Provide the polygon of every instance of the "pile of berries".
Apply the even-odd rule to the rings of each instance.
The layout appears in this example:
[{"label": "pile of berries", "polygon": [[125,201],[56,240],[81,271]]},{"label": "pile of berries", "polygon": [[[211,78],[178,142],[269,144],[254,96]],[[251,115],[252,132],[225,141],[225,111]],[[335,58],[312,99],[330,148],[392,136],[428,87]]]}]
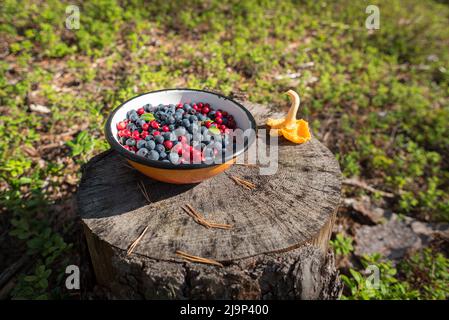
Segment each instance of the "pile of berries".
[{"label": "pile of berries", "polygon": [[117,123],[118,139],[121,145],[127,150],[140,156],[153,160],[158,160],[175,164],[184,163],[209,163],[216,162],[219,156],[222,160],[226,150],[232,152],[235,143],[232,139],[231,130],[236,129],[236,123],[232,115],[219,109],[215,110],[207,103],[197,102],[199,103],[184,103],[154,106],[148,104],[136,110],[130,110],[124,120]]}]

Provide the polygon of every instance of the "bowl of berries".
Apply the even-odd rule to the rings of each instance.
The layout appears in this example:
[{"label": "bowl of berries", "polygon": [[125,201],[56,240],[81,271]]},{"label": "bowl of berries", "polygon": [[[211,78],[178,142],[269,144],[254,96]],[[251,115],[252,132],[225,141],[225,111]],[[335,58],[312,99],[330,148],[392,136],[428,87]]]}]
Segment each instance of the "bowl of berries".
[{"label": "bowl of berries", "polygon": [[121,155],[136,169],[147,176],[159,181],[177,184],[197,183],[221,173],[232,165],[238,156],[242,155],[255,142],[256,128],[256,122],[250,112],[238,102],[219,94],[202,90],[186,89],[166,89],[142,94],[123,103],[112,112],[107,121],[105,128],[106,137],[111,147]]}]

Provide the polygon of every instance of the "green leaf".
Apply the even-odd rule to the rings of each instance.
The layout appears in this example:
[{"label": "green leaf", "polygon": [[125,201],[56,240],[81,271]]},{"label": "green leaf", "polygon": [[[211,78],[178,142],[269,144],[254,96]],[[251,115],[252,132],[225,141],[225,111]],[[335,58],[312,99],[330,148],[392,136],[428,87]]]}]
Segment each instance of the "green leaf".
[{"label": "green leaf", "polygon": [[151,113],[145,113],[143,114],[139,117],[143,120],[147,121],[151,121],[155,119],[155,116]]},{"label": "green leaf", "polygon": [[33,282],[37,280],[37,277],[34,275],[29,275],[24,277],[24,281],[29,282]]},{"label": "green leaf", "polygon": [[220,130],[215,126],[211,126],[209,129],[209,132],[215,135],[220,134]]}]

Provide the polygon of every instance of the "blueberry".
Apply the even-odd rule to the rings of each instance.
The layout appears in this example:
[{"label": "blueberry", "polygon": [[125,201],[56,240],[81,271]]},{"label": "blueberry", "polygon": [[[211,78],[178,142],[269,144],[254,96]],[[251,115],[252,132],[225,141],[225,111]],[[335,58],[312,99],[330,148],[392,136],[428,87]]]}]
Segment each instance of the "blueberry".
[{"label": "blueberry", "polygon": [[191,115],[189,118],[190,122],[193,123],[197,122],[198,121],[198,117],[194,115]]},{"label": "blueberry", "polygon": [[187,111],[193,108],[189,105],[191,104],[187,104],[187,103],[183,105],[183,108]]},{"label": "blueberry", "polygon": [[186,129],[184,127],[180,127],[178,128],[173,132],[178,136],[182,136],[186,134]]},{"label": "blueberry", "polygon": [[161,135],[157,135],[155,138],[156,143],[160,143],[159,144],[164,142],[164,137]]},{"label": "blueberry", "polygon": [[183,126],[187,128],[190,126],[190,121],[187,119],[183,119],[182,123],[183,121]]},{"label": "blueberry", "polygon": [[126,145],[131,146],[135,146],[136,144],[136,143],[135,139],[131,138],[128,138],[126,142]]},{"label": "blueberry", "polygon": [[174,116],[174,119],[177,121],[182,121],[183,117],[182,114],[178,113],[177,112]]},{"label": "blueberry", "polygon": [[169,124],[174,124],[176,121],[174,117],[173,116],[169,116],[167,120]]},{"label": "blueberry", "polygon": [[178,164],[179,162],[179,155],[175,152],[171,152],[169,155],[169,161],[173,164]]},{"label": "blueberry", "polygon": [[202,139],[202,136],[200,132],[198,131],[194,132],[192,135],[192,139],[195,141],[199,141],[199,143]]},{"label": "blueberry", "polygon": [[125,145],[126,143],[127,138],[123,137],[120,137],[119,140],[120,144]]},{"label": "blueberry", "polygon": [[205,126],[201,126],[201,133],[203,134],[208,130]]},{"label": "blueberry", "polygon": [[142,119],[138,119],[140,120],[137,120],[137,124],[141,126],[142,127],[146,122],[146,121]]},{"label": "blueberry", "polygon": [[157,144],[155,148],[155,152],[156,151],[160,154],[161,152],[165,152],[165,148],[164,145],[160,144]]},{"label": "blueberry", "polygon": [[158,160],[159,158],[159,153],[157,151],[153,150],[151,150],[148,154],[148,158],[152,160]]},{"label": "blueberry", "polygon": [[209,117],[213,119],[215,117],[216,111],[210,111],[208,114]]},{"label": "blueberry", "polygon": [[145,146],[148,150],[152,150],[154,149],[156,145],[155,141],[151,140],[149,141],[147,141],[145,145]]},{"label": "blueberry", "polygon": [[129,129],[131,131],[137,130],[137,126],[133,123],[128,123],[127,125],[127,129]]},{"label": "blueberry", "polygon": [[[137,155],[144,157],[149,153],[148,149],[144,148],[140,148],[137,152]],[[139,142],[142,141],[141,139]]]},{"label": "blueberry", "polygon": [[172,131],[176,130],[175,129],[175,125],[174,124],[170,124],[169,126],[169,130]]},{"label": "blueberry", "polygon": [[191,133],[193,133],[199,130],[198,124],[194,123],[192,124],[188,127],[188,131]]},{"label": "blueberry", "polygon": [[198,119],[198,120],[203,121],[207,120],[206,119],[206,116],[202,115],[204,114],[199,114],[197,115]]},{"label": "blueberry", "polygon": [[171,132],[164,132],[162,135],[165,141],[166,140],[170,140],[171,136]]},{"label": "blueberry", "polygon": [[154,140],[154,136],[153,135],[149,135],[145,137],[146,142],[147,141]]},{"label": "blueberry", "polygon": [[152,112],[153,106],[151,104],[147,104],[144,106],[144,110],[147,112]]},{"label": "blueberry", "polygon": [[135,114],[136,116],[137,114],[136,110],[131,110],[127,112],[127,118],[130,119],[131,119],[131,115]]},{"label": "blueberry", "polygon": [[135,121],[139,120],[139,118],[137,114],[138,113],[133,113],[131,114],[129,119],[134,122],[137,122]]},{"label": "blueberry", "polygon": [[167,155],[165,151],[161,151],[163,152],[160,152],[159,157],[160,155],[160,159],[164,159],[168,156]]},{"label": "blueberry", "polygon": [[137,148],[140,149],[144,147],[145,147],[146,143],[146,141],[144,140],[138,140],[136,144]]}]

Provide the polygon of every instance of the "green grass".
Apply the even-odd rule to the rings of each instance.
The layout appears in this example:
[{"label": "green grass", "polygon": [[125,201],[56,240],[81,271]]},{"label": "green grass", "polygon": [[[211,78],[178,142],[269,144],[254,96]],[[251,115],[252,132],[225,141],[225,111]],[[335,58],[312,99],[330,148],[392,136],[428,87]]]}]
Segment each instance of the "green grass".
[{"label": "green grass", "polygon": [[[299,92],[302,98],[301,114],[309,121],[320,139],[326,130],[331,129],[327,143],[337,155],[346,177],[357,176],[398,195],[391,204],[394,211],[428,220],[449,221],[449,172],[446,160],[449,152],[449,31],[447,27],[449,5],[433,1],[375,1],[381,12],[380,30],[369,32],[364,28],[366,3],[362,1],[317,2],[313,1],[184,1],[154,1],[149,4],[136,0],[124,1],[105,0],[80,2],[80,30],[65,30],[65,7],[72,2],[56,1],[28,1],[4,0],[0,12],[0,35],[3,51],[9,52],[0,62],[0,155],[1,203],[12,219],[29,223],[29,231],[23,235],[23,225],[13,223],[11,233],[27,242],[39,237],[41,229],[50,228],[52,234],[65,238],[62,230],[49,223],[45,211],[56,201],[69,196],[63,177],[79,173],[79,166],[95,154],[106,148],[101,128],[108,113],[122,101],[140,92],[169,87],[209,88],[227,94],[244,91],[251,101],[271,104],[280,108],[287,105],[287,97],[283,94],[289,87]],[[63,141],[67,145],[56,154],[44,154],[40,161],[26,153],[26,146],[38,148],[54,140]],[[28,104],[35,100],[53,110],[50,115],[38,115],[28,111]],[[44,271],[54,262],[44,262],[52,254],[40,249]],[[301,71],[301,77],[293,80],[276,76]],[[62,259],[64,246],[59,242],[55,260]],[[75,131],[67,141],[59,135],[71,130]]]}]

